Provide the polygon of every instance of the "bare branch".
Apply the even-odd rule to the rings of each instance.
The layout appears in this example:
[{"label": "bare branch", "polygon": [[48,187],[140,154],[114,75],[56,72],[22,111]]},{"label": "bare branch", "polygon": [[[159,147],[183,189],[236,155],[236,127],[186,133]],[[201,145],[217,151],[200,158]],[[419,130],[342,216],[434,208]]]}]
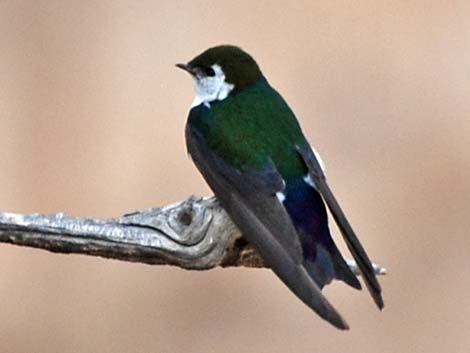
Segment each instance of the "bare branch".
[{"label": "bare branch", "polygon": [[[0,241],[17,245],[38,248],[61,253],[77,253],[121,260],[151,264],[161,264],[173,265],[192,270],[205,270],[220,266],[264,267],[263,261],[243,238],[226,213],[215,198],[200,198],[192,197],[187,200],[159,208],[151,208],[128,214],[118,218],[106,219],[79,218],[67,216],[61,213],[49,215],[32,214],[26,215],[7,213],[0,213]],[[386,269],[374,264],[377,274],[386,274]],[[354,273],[358,273],[356,265],[352,260],[347,260]]]}]

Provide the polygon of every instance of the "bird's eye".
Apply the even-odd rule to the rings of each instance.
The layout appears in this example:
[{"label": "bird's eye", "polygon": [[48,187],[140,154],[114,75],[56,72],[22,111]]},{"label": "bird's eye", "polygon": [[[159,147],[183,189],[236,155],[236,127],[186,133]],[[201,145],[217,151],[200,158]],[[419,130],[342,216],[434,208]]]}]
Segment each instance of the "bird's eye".
[{"label": "bird's eye", "polygon": [[215,72],[213,68],[209,66],[205,66],[207,67],[203,67],[203,70],[206,76],[212,77],[215,76]]}]

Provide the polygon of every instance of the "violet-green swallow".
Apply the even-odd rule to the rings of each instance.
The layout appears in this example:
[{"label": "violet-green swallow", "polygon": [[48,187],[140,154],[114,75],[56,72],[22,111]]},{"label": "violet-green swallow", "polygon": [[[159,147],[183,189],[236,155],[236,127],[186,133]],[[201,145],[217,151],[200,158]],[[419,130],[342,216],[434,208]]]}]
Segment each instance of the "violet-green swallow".
[{"label": "violet-green swallow", "polygon": [[191,107],[186,127],[186,140],[188,151],[197,167],[234,223],[276,275],[307,305],[323,318],[340,329],[347,329],[348,325],[320,290],[334,279],[340,280],[357,289],[362,288],[360,283],[341,255],[330,234],[325,202],[342,234],[348,248],[356,262],[371,296],[379,308],[383,308],[381,289],[368,256],[327,184],[322,161],[306,139],[294,114],[280,94],[271,86],[252,57],[236,46],[223,45],[208,49],[187,63],[176,65],[191,75],[194,81],[197,95]]}]

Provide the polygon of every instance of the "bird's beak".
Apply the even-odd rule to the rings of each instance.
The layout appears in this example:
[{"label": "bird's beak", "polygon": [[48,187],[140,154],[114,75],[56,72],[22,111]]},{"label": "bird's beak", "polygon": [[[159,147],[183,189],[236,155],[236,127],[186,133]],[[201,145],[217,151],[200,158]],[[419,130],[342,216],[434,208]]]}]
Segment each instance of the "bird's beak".
[{"label": "bird's beak", "polygon": [[195,70],[194,70],[186,64],[182,63],[177,63],[175,66],[187,72],[193,76],[196,76],[196,74]]}]

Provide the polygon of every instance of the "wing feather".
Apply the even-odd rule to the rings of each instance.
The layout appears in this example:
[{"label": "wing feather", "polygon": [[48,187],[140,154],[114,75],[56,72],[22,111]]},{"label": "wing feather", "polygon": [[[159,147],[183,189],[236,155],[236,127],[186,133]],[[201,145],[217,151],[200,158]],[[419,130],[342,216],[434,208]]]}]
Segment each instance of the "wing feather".
[{"label": "wing feather", "polygon": [[376,276],[371,262],[368,256],[355,233],[326,181],[326,178],[319,161],[309,146],[301,147],[297,146],[298,151],[308,168],[309,174],[313,181],[315,186],[325,201],[342,234],[347,246],[358,266],[368,289],[377,306],[381,309],[385,306],[381,293],[381,288]]},{"label": "wing feather", "polygon": [[266,263],[289,288],[307,305],[325,319],[340,329],[347,329],[348,325],[323,295],[318,287],[310,277],[302,264],[303,258],[302,250],[299,238],[287,212],[274,194],[283,188],[283,181],[272,162],[268,161],[264,171],[254,173],[242,172],[230,165],[208,148],[204,140],[197,130],[188,125],[186,129],[186,137],[188,150],[193,160],[211,188],[234,222],[244,235],[252,244]]}]

